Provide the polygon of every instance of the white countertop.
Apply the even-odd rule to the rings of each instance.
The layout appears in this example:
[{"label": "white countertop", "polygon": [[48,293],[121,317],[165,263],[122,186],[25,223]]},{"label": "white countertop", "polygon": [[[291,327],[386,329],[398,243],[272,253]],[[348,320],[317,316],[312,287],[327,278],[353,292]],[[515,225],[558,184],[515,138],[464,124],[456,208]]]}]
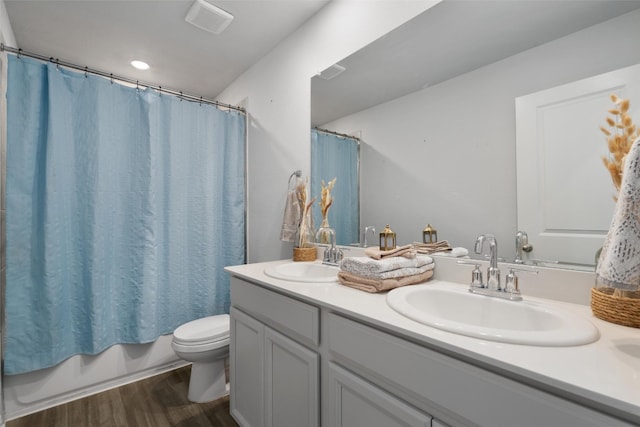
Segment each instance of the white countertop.
[{"label": "white countertop", "polygon": [[343,286],[337,283],[300,283],[275,279],[264,274],[264,268],[291,260],[283,260],[235,266],[226,268],[232,275],[256,282],[266,287],[308,302],[335,310],[377,326],[399,336],[403,336],[464,360],[473,363],[602,411],[640,424],[640,329],[625,327],[606,322],[594,317],[588,306],[538,298],[529,297],[524,293],[524,298],[558,306],[589,319],[600,331],[600,339],[592,344],[573,347],[542,347],[492,342],[451,333],[427,326],[402,316],[390,308],[386,302],[386,294],[371,294]]}]

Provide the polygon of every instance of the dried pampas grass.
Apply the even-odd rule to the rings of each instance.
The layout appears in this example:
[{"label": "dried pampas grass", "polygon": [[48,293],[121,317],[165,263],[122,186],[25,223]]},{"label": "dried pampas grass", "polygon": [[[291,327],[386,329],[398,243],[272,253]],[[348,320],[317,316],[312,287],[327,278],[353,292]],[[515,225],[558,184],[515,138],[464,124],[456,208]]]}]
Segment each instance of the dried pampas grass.
[{"label": "dried pampas grass", "polygon": [[312,218],[310,218],[311,212],[311,208],[316,199],[315,197],[308,202],[309,197],[308,182],[308,178],[307,176],[304,182],[300,181],[296,187],[296,192],[301,211],[301,215],[298,234],[297,239],[298,237],[297,245],[301,248],[312,247],[315,245]]},{"label": "dried pampas grass", "polygon": [[[600,126],[600,129],[606,137],[609,152],[609,156],[603,156],[602,161],[609,172],[617,192],[619,191],[622,180],[622,175],[624,168],[624,163],[626,156],[635,140],[640,137],[640,130],[633,124],[633,120],[628,113],[630,103],[628,99],[622,99],[613,93],[610,97],[616,107],[608,110],[612,117],[606,117],[606,121],[610,129]],[[617,200],[616,195],[613,200]]]},{"label": "dried pampas grass", "polygon": [[334,177],[334,179],[330,181],[326,185],[324,180],[321,181],[321,213],[323,218],[326,218],[329,209],[333,202],[333,197],[331,196],[331,192],[338,177]]}]

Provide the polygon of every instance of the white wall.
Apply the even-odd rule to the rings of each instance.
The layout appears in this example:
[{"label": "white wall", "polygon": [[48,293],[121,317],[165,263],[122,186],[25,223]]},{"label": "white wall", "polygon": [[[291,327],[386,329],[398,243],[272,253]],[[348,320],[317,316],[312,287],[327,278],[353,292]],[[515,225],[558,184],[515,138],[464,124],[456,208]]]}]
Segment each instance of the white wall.
[{"label": "white wall", "polygon": [[310,79],[314,75],[437,3],[437,1],[416,0],[400,1],[368,0],[337,0],[330,3],[280,45],[245,73],[220,95],[219,100],[225,103],[246,105],[249,113],[248,155],[248,262],[255,262],[292,257],[292,244],[279,241],[288,177],[294,170],[301,169],[304,175],[309,175],[310,158]]},{"label": "white wall", "polygon": [[[362,225],[373,225],[379,228],[389,223],[397,234],[399,244],[422,240],[421,231],[428,222],[438,229],[438,238],[449,240],[452,245],[472,248],[478,234],[491,233],[497,236],[501,256],[513,259],[516,227],[515,102],[516,97],[620,68],[640,62],[640,11],[636,11],[532,49],[440,84],[323,126],[339,132],[362,131],[361,205]],[[602,123],[584,123],[599,134],[598,126]],[[603,138],[603,155],[607,147]]]},{"label": "white wall", "polygon": [[0,32],[1,42],[8,46],[16,47],[16,42],[6,9],[5,0],[0,0]]}]

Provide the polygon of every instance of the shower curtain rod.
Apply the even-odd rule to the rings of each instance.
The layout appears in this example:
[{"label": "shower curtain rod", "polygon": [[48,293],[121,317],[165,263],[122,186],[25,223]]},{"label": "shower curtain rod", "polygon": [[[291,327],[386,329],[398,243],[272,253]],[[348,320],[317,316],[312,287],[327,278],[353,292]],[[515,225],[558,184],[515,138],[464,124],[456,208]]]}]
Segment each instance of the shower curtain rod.
[{"label": "shower curtain rod", "polygon": [[314,129],[321,132],[331,134],[338,136],[358,140],[356,141],[361,142],[360,138],[351,135],[339,133],[334,131],[329,130],[318,127],[315,127]]},{"label": "shower curtain rod", "polygon": [[140,87],[141,86],[153,89],[161,93],[167,93],[188,101],[213,105],[220,108],[224,108],[246,113],[246,110],[242,107],[227,104],[217,101],[207,99],[184,93],[176,90],[164,88],[161,86],[112,74],[71,63],[70,62],[62,61],[57,58],[49,57],[0,44],[0,52],[9,52],[17,55],[17,57],[23,56],[36,59],[41,61],[54,63],[58,66],[64,66],[64,67],[107,78],[111,80],[116,80]]}]

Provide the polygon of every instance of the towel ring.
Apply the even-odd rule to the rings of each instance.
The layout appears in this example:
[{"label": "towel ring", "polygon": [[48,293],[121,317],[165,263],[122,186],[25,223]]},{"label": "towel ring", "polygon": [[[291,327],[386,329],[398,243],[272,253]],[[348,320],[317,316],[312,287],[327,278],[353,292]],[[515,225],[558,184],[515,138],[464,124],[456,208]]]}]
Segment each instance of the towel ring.
[{"label": "towel ring", "polygon": [[300,170],[295,170],[290,176],[288,180],[288,187],[291,188],[291,185],[292,179],[294,176],[298,178],[300,178],[302,174],[302,171]]}]

